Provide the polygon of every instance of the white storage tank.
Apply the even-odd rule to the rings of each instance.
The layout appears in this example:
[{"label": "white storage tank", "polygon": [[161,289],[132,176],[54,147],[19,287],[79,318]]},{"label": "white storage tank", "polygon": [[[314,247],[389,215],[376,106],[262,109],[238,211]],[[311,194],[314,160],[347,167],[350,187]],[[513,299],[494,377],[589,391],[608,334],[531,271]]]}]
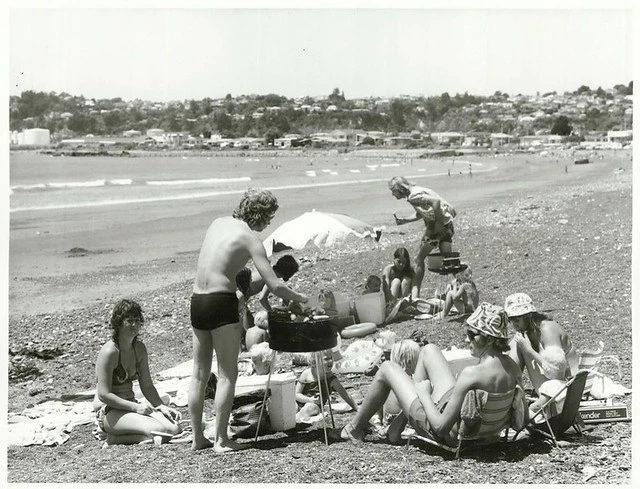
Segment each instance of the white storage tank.
[{"label": "white storage tank", "polygon": [[26,129],[24,132],[24,145],[30,145],[41,146],[50,145],[50,131],[47,129],[37,128],[32,129]]}]

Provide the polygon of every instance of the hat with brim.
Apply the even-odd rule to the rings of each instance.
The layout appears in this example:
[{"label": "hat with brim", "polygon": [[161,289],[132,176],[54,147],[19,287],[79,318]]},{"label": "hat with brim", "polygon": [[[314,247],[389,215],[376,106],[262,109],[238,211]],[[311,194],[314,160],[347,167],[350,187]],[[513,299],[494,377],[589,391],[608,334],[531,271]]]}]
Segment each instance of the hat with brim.
[{"label": "hat with brim", "polygon": [[482,334],[497,338],[508,339],[508,318],[503,308],[483,301],[469,317],[466,321],[468,327]]},{"label": "hat with brim", "polygon": [[515,317],[536,311],[531,298],[526,293],[515,293],[508,296],[505,301],[505,305],[504,309],[509,317]]}]

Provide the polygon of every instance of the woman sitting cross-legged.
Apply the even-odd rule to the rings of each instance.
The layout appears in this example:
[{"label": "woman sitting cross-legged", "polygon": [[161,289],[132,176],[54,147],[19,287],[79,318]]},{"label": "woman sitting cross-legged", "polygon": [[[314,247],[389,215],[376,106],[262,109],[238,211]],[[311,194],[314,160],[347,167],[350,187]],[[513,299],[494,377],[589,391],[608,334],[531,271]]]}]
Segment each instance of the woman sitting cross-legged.
[{"label": "woman sitting cross-legged", "polygon": [[[125,298],[115,305],[110,322],[112,330],[111,339],[104,344],[99,353],[96,364],[97,387],[93,405],[96,415],[96,432],[103,439],[106,434],[106,444],[133,444],[152,440],[156,431],[168,435],[175,435],[181,433],[179,412],[163,404],[161,399],[152,381],[149,369],[147,349],[138,336],[144,319],[139,304]],[[140,388],[148,403],[140,403],[136,401],[133,390],[132,380],[138,380]]]},{"label": "woman sitting cross-legged", "polygon": [[[396,444],[408,420],[419,435],[429,437],[455,447],[457,443],[457,432],[465,396],[470,390],[480,389],[490,393],[504,393],[515,389],[517,385],[521,385],[521,372],[518,366],[505,352],[509,351],[506,314],[502,308],[488,303],[482,303],[466,321],[467,337],[472,355],[480,360],[478,364],[464,368],[456,379],[440,349],[431,343],[424,346],[420,354],[413,381],[400,365],[393,362],[383,362],[356,416],[342,429],[341,438],[357,443],[364,439],[370,418],[383,406],[390,392],[394,393],[403,411],[392,423],[387,433],[388,440]],[[521,396],[517,404],[522,418],[526,410],[526,400]]]}]

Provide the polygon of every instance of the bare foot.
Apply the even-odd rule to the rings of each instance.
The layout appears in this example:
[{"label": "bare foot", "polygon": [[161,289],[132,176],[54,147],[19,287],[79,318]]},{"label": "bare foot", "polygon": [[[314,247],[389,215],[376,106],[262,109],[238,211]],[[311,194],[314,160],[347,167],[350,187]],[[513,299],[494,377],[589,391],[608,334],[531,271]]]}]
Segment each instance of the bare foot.
[{"label": "bare foot", "polygon": [[251,443],[245,443],[243,444],[235,442],[231,440],[227,439],[228,440],[219,440],[215,443],[214,448],[214,452],[219,454],[224,453],[243,450],[251,447]]},{"label": "bare foot", "polygon": [[213,442],[212,442],[208,439],[205,437],[199,438],[201,439],[196,439],[196,437],[194,437],[192,443],[191,449],[194,451],[210,448],[214,446]]}]

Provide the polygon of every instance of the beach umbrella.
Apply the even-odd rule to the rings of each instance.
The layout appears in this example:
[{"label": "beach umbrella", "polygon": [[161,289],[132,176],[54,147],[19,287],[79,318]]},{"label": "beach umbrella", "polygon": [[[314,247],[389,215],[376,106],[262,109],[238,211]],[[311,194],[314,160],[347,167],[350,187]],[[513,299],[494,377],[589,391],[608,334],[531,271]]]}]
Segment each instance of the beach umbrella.
[{"label": "beach umbrella", "polygon": [[349,236],[355,236],[359,238],[371,237],[377,241],[380,237],[381,231],[364,222],[342,214],[320,212],[313,210],[284,223],[266,238],[263,243],[269,257],[273,252],[281,251],[285,249],[302,249],[310,242],[319,247],[331,247]]}]

